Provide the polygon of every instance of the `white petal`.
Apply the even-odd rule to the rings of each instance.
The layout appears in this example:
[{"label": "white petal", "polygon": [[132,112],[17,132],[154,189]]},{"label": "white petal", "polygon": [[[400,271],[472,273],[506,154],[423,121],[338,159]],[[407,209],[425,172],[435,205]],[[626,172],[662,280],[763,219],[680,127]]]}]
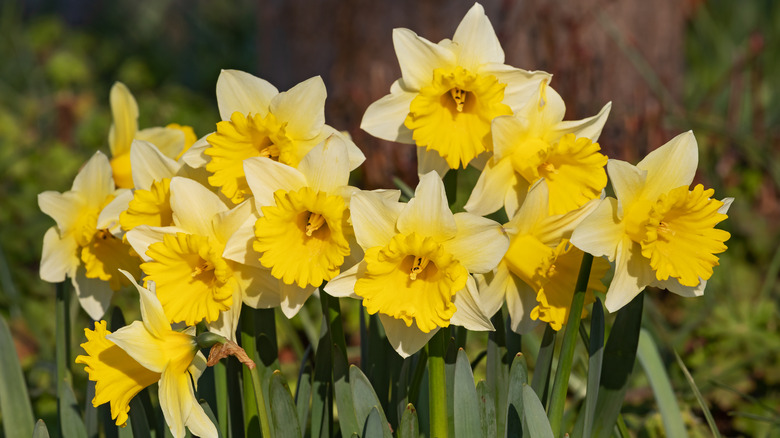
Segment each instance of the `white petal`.
[{"label": "white petal", "polygon": [[145,263],[153,260],[146,254],[151,244],[163,241],[164,235],[169,234],[174,234],[178,232],[189,233],[188,231],[177,227],[151,227],[147,225],[141,225],[134,228],[125,234],[128,242]]},{"label": "white petal", "polygon": [[433,237],[440,241],[447,240],[455,236],[457,229],[454,217],[450,210],[442,181],[436,172],[431,172],[422,176],[415,192],[415,197],[409,201],[398,217],[397,228],[404,234],[416,233],[421,236]]},{"label": "white petal", "polygon": [[503,305],[505,301],[506,288],[509,272],[505,263],[500,263],[494,271],[483,274],[474,274],[473,276],[476,282],[481,303],[486,315],[492,317]]},{"label": "white petal", "polygon": [[222,257],[246,265],[250,265],[256,267],[262,267],[262,264],[259,262],[260,254],[253,249],[253,242],[255,237],[254,230],[254,226],[257,219],[254,217],[249,219],[231,235],[226,244]]},{"label": "white petal", "polygon": [[217,81],[216,90],[217,99],[221,120],[229,120],[234,111],[245,115],[250,114],[259,114],[263,116],[267,114],[272,98],[278,94],[278,90],[268,82],[243,71],[233,70],[222,70]]},{"label": "white petal", "polygon": [[475,3],[462,20],[456,30],[452,41],[458,44],[459,48],[458,59],[458,64],[472,71],[476,71],[479,66],[486,63],[504,63],[504,54],[499,41],[491,24],[482,7],[479,3]]},{"label": "white petal", "polygon": [[617,215],[622,218],[626,207],[630,206],[639,196],[643,196],[643,191],[646,186],[646,181],[648,174],[646,170],[642,170],[624,161],[612,159],[608,159],[607,170],[609,178],[618,201],[617,208]]},{"label": "white petal", "polygon": [[415,321],[409,328],[403,320],[393,318],[382,313],[378,313],[381,322],[388,340],[392,347],[401,357],[405,358],[410,356],[418,351],[431,339],[438,329],[425,333],[418,328]]},{"label": "white petal", "polygon": [[236,333],[242,306],[241,296],[241,292],[235,291],[233,297],[233,304],[226,310],[220,312],[217,320],[207,324],[209,331],[222,336],[231,341],[236,342]]},{"label": "white petal", "polygon": [[512,175],[513,180],[512,181],[511,189],[507,190],[504,201],[504,206],[507,217],[511,218],[515,216],[519,210],[520,206],[524,204],[529,191],[530,185],[524,178],[516,176],[518,175],[514,173]]},{"label": "white petal", "polygon": [[363,116],[361,123],[360,128],[374,136],[385,140],[398,142],[406,144],[413,144],[412,131],[405,126],[404,122],[409,112],[412,100],[416,97],[417,93],[402,90],[398,92],[389,94],[372,103],[366,110]]},{"label": "white petal", "polygon": [[274,192],[278,190],[292,191],[297,190],[307,185],[305,176],[301,172],[296,169],[265,157],[255,157],[244,160],[244,170],[247,182],[252,191],[255,201],[256,207],[260,212],[260,207],[264,206],[275,205]]},{"label": "white petal", "polygon": [[539,320],[533,320],[530,315],[533,308],[539,304],[536,298],[536,293],[530,286],[516,278],[511,278],[510,286],[506,293],[507,307],[510,317],[510,323],[513,331],[520,334],[525,334],[531,331],[539,324]]},{"label": "white petal", "polygon": [[597,142],[611,109],[611,102],[607,102],[597,115],[577,121],[562,121],[556,125],[553,131],[554,133],[553,138],[559,138],[568,133],[573,133],[577,137],[584,137],[589,138],[592,142]]},{"label": "white petal", "polygon": [[215,216],[229,209],[219,197],[204,186],[195,181],[180,177],[176,177],[171,180],[170,187],[170,201],[174,222],[177,226],[186,230],[190,233],[208,237],[214,236],[214,231],[212,223]]},{"label": "white petal", "polygon": [[668,291],[684,297],[696,297],[703,296],[707,281],[700,279],[700,283],[696,286],[682,286],[677,279],[673,277],[670,277],[666,280],[655,280],[650,286],[668,290]]},{"label": "white petal", "polygon": [[457,234],[450,240],[443,242],[444,248],[451,254],[471,273],[484,273],[494,269],[509,248],[509,239],[501,225],[492,220],[468,213],[456,213],[454,217],[457,228]]},{"label": "white petal", "polygon": [[637,168],[647,171],[647,179],[643,197],[654,200],[660,195],[680,186],[689,186],[693,180],[698,163],[698,154],[697,143],[692,131],[688,131],[677,136],[662,146],[648,154],[643,160],[638,163]]},{"label": "white petal", "polygon": [[134,140],[130,152],[130,156],[134,187],[137,189],[149,190],[154,181],[158,181],[175,176],[182,166],[182,164],[169,157],[164,154],[153,144],[149,142],[140,140]]},{"label": "white petal", "polygon": [[43,239],[43,244],[41,262],[39,271],[41,279],[47,282],[53,283],[57,283],[65,281],[66,276],[73,276],[80,263],[80,260],[77,254],[78,246],[74,238],[70,234],[61,239],[56,227],[51,227],[46,232]]},{"label": "white petal", "polygon": [[305,302],[314,291],[317,288],[313,286],[308,286],[305,288],[301,288],[294,284],[290,285],[285,284],[281,281],[279,281],[280,289],[280,293],[282,301],[280,306],[283,313],[290,319],[296,315]]},{"label": "white petal", "polygon": [[439,176],[439,178],[443,178],[450,169],[449,165],[445,159],[435,150],[431,150],[429,151],[422,147],[416,147],[418,166],[418,176],[420,177],[430,172],[435,171]]},{"label": "white petal", "polygon": [[122,82],[115,82],[110,91],[110,104],[113,121],[109,135],[109,144],[112,156],[117,156],[128,152],[132,140],[138,128],[138,121],[139,111],[136,101],[127,87]]},{"label": "white petal", "polygon": [[611,261],[615,260],[617,248],[624,235],[623,226],[617,216],[617,200],[610,197],[600,201],[595,210],[578,225],[573,232],[571,238],[572,244],[583,251],[591,254],[596,257],[606,257]]},{"label": "white petal", "polygon": [[76,222],[79,219],[83,209],[86,205],[86,201],[80,193],[72,191],[61,193],[53,191],[46,191],[38,194],[38,204],[41,211],[54,219],[60,232],[64,234],[69,233]]},{"label": "white petal", "polygon": [[191,167],[196,169],[204,167],[210,161],[210,157],[204,154],[204,151],[211,146],[208,142],[207,139],[213,132],[200,138],[184,153],[181,159],[184,163]]},{"label": "white petal", "polygon": [[[168,364],[168,358],[162,348],[163,344],[158,337],[148,331],[144,322],[136,320],[130,324],[106,336],[107,339],[113,342],[122,349],[131,357],[145,368],[151,371],[159,373],[163,372]],[[192,347],[195,348],[194,342]]]},{"label": "white petal", "polygon": [[522,135],[530,129],[529,123],[527,119],[511,115],[495,117],[491,123],[491,133],[493,141],[493,150],[494,156],[493,161],[506,161],[512,163],[507,158],[511,157],[516,147],[519,145],[518,140]]},{"label": "white petal", "polygon": [[729,197],[722,199],[723,205],[718,209],[718,213],[723,214],[727,214],[727,213],[731,206],[735,198]]},{"label": "white petal", "polygon": [[130,202],[133,198],[133,192],[127,188],[118,190],[114,199],[101,210],[97,220],[97,225],[96,229],[108,229],[116,235],[120,232],[119,217],[122,212],[126,211]]},{"label": "white petal", "polygon": [[340,273],[340,274],[327,283],[324,289],[330,295],[336,297],[348,297],[358,299],[362,299],[357,295],[355,294],[354,289],[358,276],[358,272],[365,269],[365,262],[356,264],[349,269]]},{"label": "white petal", "polygon": [[518,211],[511,219],[506,228],[511,229],[513,233],[520,234],[533,234],[533,232],[541,221],[548,217],[548,189],[545,179],[539,179],[531,188],[528,192],[527,197]]},{"label": "white petal", "polygon": [[270,111],[282,122],[287,122],[286,134],[292,138],[301,139],[307,139],[317,136],[325,122],[324,109],[327,93],[325,85],[320,76],[316,76],[296,85],[286,92],[280,93],[271,100]]},{"label": "white petal", "polygon": [[90,159],[80,171],[75,178],[72,186],[72,190],[81,194],[86,201],[88,206],[95,208],[101,207],[108,196],[112,194],[115,188],[110,164],[108,159],[102,152],[97,151]]},{"label": "white petal", "polygon": [[243,303],[253,308],[270,308],[279,306],[281,304],[280,285],[280,281],[272,276],[269,269],[243,265],[238,265],[234,270],[243,291]]},{"label": "white petal", "polygon": [[186,435],[185,427],[186,419],[190,417],[191,413],[194,408],[195,400],[195,395],[191,385],[189,375],[186,373],[175,374],[171,369],[164,370],[158,385],[158,396],[160,407],[163,412],[165,420],[174,438],[180,438]]},{"label": "white petal", "polygon": [[393,42],[405,85],[411,90],[418,91],[432,82],[434,70],[438,68],[451,68],[455,66],[455,54],[450,50],[418,36],[411,30],[397,27],[393,32]]},{"label": "white petal", "polygon": [[[196,392],[197,390],[197,384],[200,377],[207,368],[207,361],[204,355],[199,351],[198,351],[189,367],[188,367],[187,371],[191,374],[193,381]],[[194,333],[191,334],[194,335]]]},{"label": "white petal", "polygon": [[504,64],[492,63],[482,66],[479,71],[480,74],[492,75],[496,77],[500,83],[507,85],[504,91],[504,99],[502,102],[510,107],[514,113],[518,112],[532,100],[539,89],[540,82],[544,80],[549,81],[553,75],[543,71],[528,71],[515,68]]},{"label": "white petal", "polygon": [[214,217],[213,222],[214,233],[219,241],[223,243],[228,242],[232,235],[236,232],[243,226],[247,224],[254,224],[257,218],[252,201],[248,200],[229,210],[218,214]]},{"label": "white petal", "polygon": [[320,191],[333,194],[338,188],[348,185],[350,168],[347,146],[342,138],[335,136],[331,136],[324,142],[314,147],[303,159],[298,166],[298,170],[305,176],[309,187],[316,191]]},{"label": "white petal", "polygon": [[573,231],[590,215],[601,205],[602,199],[593,199],[577,209],[561,215],[549,216],[543,219],[538,223],[533,232],[534,236],[547,246],[557,246],[561,239],[569,239]]},{"label": "white petal", "polygon": [[486,311],[482,307],[474,278],[469,275],[465,289],[457,292],[453,300],[453,302],[457,309],[450,320],[451,324],[462,326],[469,330],[480,331],[491,331],[495,330]]},{"label": "white petal", "polygon": [[366,250],[373,247],[387,245],[392,238],[397,234],[396,223],[405,205],[391,199],[386,198],[385,194],[389,191],[362,191],[353,195],[350,205],[350,212],[354,230],[357,241],[362,248]]},{"label": "white petal", "polygon": [[138,284],[136,279],[128,272],[120,269],[119,271],[134,285],[140,296],[140,305],[141,313],[144,325],[149,332],[158,338],[162,338],[166,332],[172,329],[161,304],[156,296],[155,286],[155,282],[149,282],[150,289],[145,288]]},{"label": "white petal", "polygon": [[499,210],[503,205],[506,196],[506,192],[511,189],[514,173],[510,160],[503,160],[496,162],[490,160],[483,170],[464,208],[468,212],[479,215],[484,216]]},{"label": "white petal", "polygon": [[478,155],[478,156],[471,160],[468,164],[478,170],[482,171],[488,162],[493,156],[492,152],[488,151],[484,151]]},{"label": "white petal", "polygon": [[93,320],[100,320],[103,316],[109,306],[114,293],[108,282],[97,279],[87,278],[84,266],[79,266],[75,274],[71,279],[73,286],[81,306]]},{"label": "white petal", "polygon": [[177,157],[184,148],[185,140],[184,133],[177,129],[157,127],[140,130],[136,134],[136,140],[145,141],[151,143],[159,149],[161,153],[168,157],[173,158]]},{"label": "white petal", "polygon": [[611,312],[615,312],[630,302],[648,285],[652,283],[655,279],[654,273],[650,267],[649,260],[641,256],[641,246],[625,237],[618,246],[614,275],[606,295],[605,307]]}]

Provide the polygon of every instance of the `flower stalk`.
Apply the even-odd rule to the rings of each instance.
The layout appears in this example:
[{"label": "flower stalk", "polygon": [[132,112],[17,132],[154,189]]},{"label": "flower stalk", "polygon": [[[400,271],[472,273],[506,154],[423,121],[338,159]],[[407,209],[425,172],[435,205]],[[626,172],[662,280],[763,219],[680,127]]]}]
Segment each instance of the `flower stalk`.
[{"label": "flower stalk", "polygon": [[447,391],[445,369],[445,363],[446,343],[449,331],[447,328],[442,328],[432,337],[428,344],[429,399],[430,419],[430,428],[431,436],[437,438],[448,438]]}]

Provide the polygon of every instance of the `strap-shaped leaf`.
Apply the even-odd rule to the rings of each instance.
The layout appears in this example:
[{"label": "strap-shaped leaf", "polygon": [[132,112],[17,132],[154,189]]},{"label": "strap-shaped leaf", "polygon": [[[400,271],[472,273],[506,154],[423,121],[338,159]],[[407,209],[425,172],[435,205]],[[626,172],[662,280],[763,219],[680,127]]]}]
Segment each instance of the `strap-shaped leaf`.
[{"label": "strap-shaped leaf", "polygon": [[274,436],[278,438],[300,438],[302,435],[297,416],[297,411],[285,378],[278,369],[270,376],[269,391],[271,414],[274,430]]},{"label": "strap-shaped leaf", "polygon": [[391,438],[392,436],[386,417],[381,408],[381,405],[369,381],[359,368],[353,365],[349,370],[349,378],[351,386],[354,405],[354,414],[359,424],[365,424],[373,408],[377,409],[381,419],[383,434],[384,437]]},{"label": "strap-shaped leaf", "polygon": [[523,421],[527,431],[524,436],[536,438],[554,438],[553,432],[545,414],[545,410],[533,389],[525,383],[522,388],[523,404]]},{"label": "strap-shaped leaf", "polygon": [[454,431],[456,437],[474,437],[481,436],[481,420],[479,404],[472,371],[470,365],[467,355],[463,349],[459,349],[456,360],[454,376],[454,390],[453,394],[454,404]]},{"label": "strap-shaped leaf", "polygon": [[3,420],[3,429],[6,436],[28,436],[32,434],[35,422],[29,400],[26,384],[11,335],[7,324],[4,318],[0,317],[0,352],[0,376],[0,410]]},{"label": "strap-shaped leaf", "polygon": [[416,409],[410,402],[403,412],[397,432],[398,438],[418,438],[420,434]]},{"label": "strap-shaped leaf", "polygon": [[666,435],[684,438],[687,434],[678,404],[670,382],[657,348],[651,336],[646,330],[642,329],[640,332],[637,357],[645,372],[655,395],[656,400],[663,422]]}]

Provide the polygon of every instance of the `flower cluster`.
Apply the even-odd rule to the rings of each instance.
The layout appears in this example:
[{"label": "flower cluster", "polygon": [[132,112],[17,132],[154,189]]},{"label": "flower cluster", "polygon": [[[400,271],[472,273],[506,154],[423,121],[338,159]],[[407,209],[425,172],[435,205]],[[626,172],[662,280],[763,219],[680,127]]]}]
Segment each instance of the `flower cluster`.
[{"label": "flower cluster", "polygon": [[[481,5],[473,5],[451,38],[435,44],[407,29],[395,29],[393,39],[402,74],[388,94],[367,108],[360,127],[378,138],[417,145],[420,181],[410,200],[402,202],[399,190],[366,191],[349,185],[350,175],[364,160],[363,154],[347,135],[324,123],[325,84],[316,76],[282,93],[264,80],[241,71],[223,70],[216,84],[219,113],[214,132],[197,139],[192,128],[175,125],[137,130],[138,107],[126,87],[118,82],[111,91],[112,126],[109,137],[112,160],[98,151],[76,176],[71,192],[39,194],[39,206],[57,222],[45,235],[40,277],[52,283],[71,278],[82,306],[92,319],[100,321],[121,285],[133,284],[140,295],[143,318],[111,334],[102,320],[86,331],[85,355],[77,357],[97,383],[94,404],[109,402],[116,424],[125,424],[130,399],[145,387],[159,381],[161,405],[174,436],[183,436],[185,426],[198,436],[216,436],[216,430],[195,400],[193,386],[206,364],[194,341],[194,326],[202,322],[212,332],[234,340],[241,307],[279,308],[291,319],[319,287],[333,296],[359,298],[368,313],[377,314],[394,349],[403,357],[415,353],[440,329],[453,324],[472,330],[492,330],[491,317],[506,304],[514,331],[524,333],[543,321],[558,331],[566,322],[583,253],[597,256],[590,273],[586,301],[595,301],[593,292],[606,292],[606,307],[616,312],[650,284],[684,296],[701,295],[730,234],[714,227],[724,219],[731,200],[712,200],[713,191],[691,185],[697,165],[697,145],[692,133],[681,134],[634,166],[602,155],[597,142],[611,107],[608,102],[596,116],[564,122],[565,105],[546,72],[523,70],[504,64],[504,53]],[[442,175],[470,165],[482,171],[462,212],[452,213]],[[614,261],[614,277],[608,289],[601,281],[610,269]],[[608,173],[617,199],[604,196]],[[484,217],[499,212],[504,224]]]}]

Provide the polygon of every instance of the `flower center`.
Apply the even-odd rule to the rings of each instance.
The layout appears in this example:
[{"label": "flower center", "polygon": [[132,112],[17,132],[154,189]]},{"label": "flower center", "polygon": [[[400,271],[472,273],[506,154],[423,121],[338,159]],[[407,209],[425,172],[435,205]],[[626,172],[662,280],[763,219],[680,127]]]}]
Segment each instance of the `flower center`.
[{"label": "flower center", "polygon": [[416,280],[418,275],[421,274],[430,261],[427,257],[421,256],[414,256],[414,260],[411,268],[410,269],[409,279],[413,281]]},{"label": "flower center", "polygon": [[305,231],[306,236],[311,237],[315,231],[319,230],[322,226],[326,224],[326,219],[322,215],[317,213],[309,212],[306,226]]},{"label": "flower center", "polygon": [[206,272],[211,271],[215,269],[215,267],[212,262],[208,261],[204,261],[201,264],[196,266],[193,271],[191,275],[194,278]]},{"label": "flower center", "polygon": [[453,88],[449,91],[456,105],[456,109],[458,112],[462,112],[466,101],[466,96],[467,92],[462,89],[458,88]]}]

